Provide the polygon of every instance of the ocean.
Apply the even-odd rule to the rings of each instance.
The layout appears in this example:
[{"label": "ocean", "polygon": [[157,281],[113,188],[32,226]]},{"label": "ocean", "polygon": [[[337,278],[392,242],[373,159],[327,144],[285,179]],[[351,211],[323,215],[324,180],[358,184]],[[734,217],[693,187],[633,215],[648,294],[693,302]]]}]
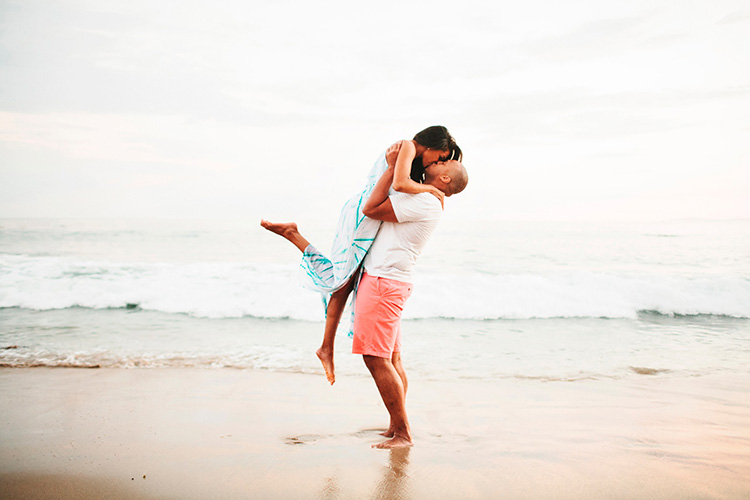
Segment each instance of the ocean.
[{"label": "ocean", "polygon": [[[725,374],[750,375],[750,221],[553,222],[465,221],[444,218],[417,265],[414,293],[404,309],[404,362],[410,376],[430,380],[475,380],[516,379],[565,382],[628,379],[643,377],[682,378]],[[7,367],[100,367],[130,369],[173,367],[255,370],[323,374],[314,352],[322,340],[323,310],[320,296],[299,286],[299,252],[286,241],[260,228],[255,220],[130,220],[0,219],[0,365]],[[343,324],[337,339],[337,378],[368,376],[361,359],[349,354],[350,342]],[[299,228],[318,248],[328,248],[336,221],[302,220]]]}]

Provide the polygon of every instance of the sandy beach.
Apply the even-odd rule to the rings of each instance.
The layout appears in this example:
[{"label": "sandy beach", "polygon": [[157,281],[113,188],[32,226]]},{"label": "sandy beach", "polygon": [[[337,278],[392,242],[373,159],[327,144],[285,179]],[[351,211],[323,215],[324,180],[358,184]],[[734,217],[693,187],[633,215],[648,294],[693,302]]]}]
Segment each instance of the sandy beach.
[{"label": "sandy beach", "polygon": [[750,496],[749,405],[724,403],[736,399],[743,382],[725,377],[702,377],[692,381],[662,379],[647,375],[630,381],[558,382],[503,380],[492,383],[412,381],[408,403],[416,444],[412,449],[389,451],[370,449],[387,420],[372,381],[364,377],[345,377],[329,388],[321,376],[252,370],[210,369],[0,369],[2,440],[0,498],[444,498],[741,499]]}]

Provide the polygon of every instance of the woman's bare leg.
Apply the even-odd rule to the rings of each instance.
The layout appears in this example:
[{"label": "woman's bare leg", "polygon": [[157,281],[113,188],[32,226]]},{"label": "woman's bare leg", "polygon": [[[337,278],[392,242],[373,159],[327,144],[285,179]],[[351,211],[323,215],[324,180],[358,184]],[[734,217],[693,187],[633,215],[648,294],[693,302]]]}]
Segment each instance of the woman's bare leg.
[{"label": "woman's bare leg", "polygon": [[274,223],[261,219],[260,225],[264,228],[285,238],[297,247],[303,254],[308,245],[309,247],[309,241],[304,238],[299,232],[296,223],[291,222],[287,223]]},{"label": "woman's bare leg", "polygon": [[329,301],[326,314],[326,321],[324,331],[324,335],[321,347],[316,352],[316,354],[323,365],[327,379],[332,386],[335,381],[334,358],[334,343],[336,334],[348,297],[352,290],[355,278],[353,276],[345,286],[332,294]]},{"label": "woman's bare leg", "polygon": [[[331,295],[327,308],[323,342],[321,346],[315,353],[323,365],[327,379],[331,385],[335,382],[334,359],[334,343],[337,329],[343,313],[348,297],[352,290],[354,281],[353,276],[345,286]],[[264,228],[283,237],[292,243],[303,253],[310,243],[299,232],[296,223],[274,223],[261,219],[260,225]]]}]

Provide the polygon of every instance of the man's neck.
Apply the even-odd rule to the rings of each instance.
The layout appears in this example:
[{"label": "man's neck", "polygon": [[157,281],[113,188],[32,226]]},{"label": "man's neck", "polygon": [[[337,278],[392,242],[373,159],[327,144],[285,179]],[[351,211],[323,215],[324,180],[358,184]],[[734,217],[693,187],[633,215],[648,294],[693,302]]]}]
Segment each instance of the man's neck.
[{"label": "man's neck", "polygon": [[445,194],[447,195],[446,188],[445,184],[440,181],[437,179],[425,179],[424,183],[422,184],[433,186],[440,190]]}]

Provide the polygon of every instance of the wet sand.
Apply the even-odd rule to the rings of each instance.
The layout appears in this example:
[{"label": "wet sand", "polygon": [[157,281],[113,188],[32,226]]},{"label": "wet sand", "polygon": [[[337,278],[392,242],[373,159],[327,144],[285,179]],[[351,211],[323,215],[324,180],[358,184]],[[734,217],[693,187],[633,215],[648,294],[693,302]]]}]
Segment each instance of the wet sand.
[{"label": "wet sand", "polygon": [[331,388],[323,376],[230,369],[96,369],[0,368],[0,443],[0,498],[126,498],[200,499],[211,498],[348,498],[681,499],[741,499],[750,497],[750,409],[748,381],[730,375],[678,378],[649,373],[622,380],[581,380],[573,382],[507,379],[488,382],[411,380],[408,405],[415,441],[414,448],[390,451],[371,449],[388,420],[372,381],[365,377],[343,377]]}]

